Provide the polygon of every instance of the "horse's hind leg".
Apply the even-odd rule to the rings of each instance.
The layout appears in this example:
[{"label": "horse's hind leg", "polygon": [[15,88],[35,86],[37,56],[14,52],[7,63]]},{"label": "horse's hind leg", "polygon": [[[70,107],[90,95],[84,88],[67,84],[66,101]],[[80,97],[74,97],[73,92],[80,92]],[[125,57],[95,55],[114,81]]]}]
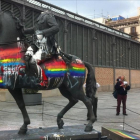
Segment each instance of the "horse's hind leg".
[{"label": "horse's hind leg", "polygon": [[72,93],[76,95],[78,99],[82,101],[84,103],[88,110],[89,122],[86,126],[85,131],[88,132],[92,131],[93,126],[91,125],[95,122],[95,118],[92,107],[92,103],[91,99],[86,96],[85,95],[83,91],[83,89],[79,90],[76,91],[78,92]]},{"label": "horse's hind leg", "polygon": [[30,120],[26,110],[25,105],[23,98],[22,91],[21,89],[13,89],[15,90],[8,89],[11,94],[15,100],[18,106],[22,113],[23,117],[24,123],[21,127],[18,133],[19,134],[26,134],[27,130],[27,125],[30,124]]},{"label": "horse's hind leg", "polygon": [[95,97],[93,103],[92,102],[93,106],[93,112],[95,116],[95,117],[97,121],[97,109],[98,99],[99,98]]},{"label": "horse's hind leg", "polygon": [[[93,112],[95,116],[96,121],[97,119],[97,110],[98,98],[96,97],[90,98],[92,101]],[[89,120],[89,113],[87,113],[87,120]]]},{"label": "horse's hind leg", "polygon": [[70,92],[63,87],[62,89],[62,87],[60,88],[59,89],[62,95],[68,99],[69,101],[69,102],[61,111],[58,115],[57,118],[57,124],[59,129],[62,129],[64,124],[63,120],[62,119],[65,113],[78,102],[78,100],[73,98],[72,97]]}]

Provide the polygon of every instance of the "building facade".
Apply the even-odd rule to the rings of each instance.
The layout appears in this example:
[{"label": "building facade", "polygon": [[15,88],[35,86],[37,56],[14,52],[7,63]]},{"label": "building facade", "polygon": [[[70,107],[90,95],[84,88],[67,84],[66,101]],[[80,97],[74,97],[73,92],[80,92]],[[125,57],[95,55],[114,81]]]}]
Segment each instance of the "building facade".
[{"label": "building facade", "polygon": [[112,20],[108,21],[107,19],[105,25],[109,26],[110,27],[118,30],[122,32],[124,32],[131,35],[132,36],[132,40],[133,39],[140,42],[140,7],[138,7],[137,12],[137,16],[129,18],[124,19]]}]

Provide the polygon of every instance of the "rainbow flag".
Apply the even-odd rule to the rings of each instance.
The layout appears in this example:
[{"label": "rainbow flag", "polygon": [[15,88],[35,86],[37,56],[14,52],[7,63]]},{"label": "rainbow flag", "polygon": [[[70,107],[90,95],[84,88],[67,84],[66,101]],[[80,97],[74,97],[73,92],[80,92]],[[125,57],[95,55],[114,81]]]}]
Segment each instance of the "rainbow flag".
[{"label": "rainbow flag", "polygon": [[5,66],[14,65],[12,66],[23,65],[24,64],[23,60],[20,58],[22,58],[22,54],[20,53],[21,49],[17,47],[13,48],[8,48],[0,49],[0,66]]},{"label": "rainbow flag", "polygon": [[[63,60],[58,60],[54,59],[49,61],[48,61],[44,63],[43,64],[42,66],[45,71],[45,75],[48,77],[61,77],[65,76],[65,75],[68,71],[70,74],[70,76],[80,77],[84,77],[85,75],[85,68],[84,64],[73,63],[72,62],[70,66],[67,66]],[[43,66],[44,64],[45,66],[45,67]]]},{"label": "rainbow flag", "polygon": [[134,136],[133,134],[126,131],[114,129],[107,129],[118,135],[122,136],[122,137],[136,140],[140,140],[140,137]]},{"label": "rainbow flag", "polygon": [[20,53],[21,49],[17,47],[10,48],[8,47],[4,47],[6,48],[1,48],[0,51],[0,86],[1,88],[5,87],[5,83],[4,78],[6,73],[6,75],[8,74],[12,74],[12,72],[14,73],[15,71],[18,72],[18,67],[21,66],[25,65],[22,59],[20,58],[22,58],[22,54]]},{"label": "rainbow flag", "polygon": [[71,69],[69,71],[71,76],[81,77],[85,76],[85,66],[83,64],[73,63],[71,65]]},{"label": "rainbow flag", "polygon": [[3,78],[4,77],[0,76],[0,87],[4,87],[5,84],[3,82]]},{"label": "rainbow flag", "polygon": [[[6,82],[4,82],[8,80],[3,78],[5,78],[5,74],[7,76],[8,74],[8,78],[14,73],[18,73],[19,67],[26,65],[23,59],[22,60],[24,53],[20,53],[21,49],[21,48],[16,47],[12,48],[8,47],[9,48],[1,48],[0,51],[0,74],[1,78],[0,80],[0,84],[1,88],[3,86],[4,88],[4,83],[6,86]],[[80,63],[82,64],[76,63],[74,62],[69,65],[65,65],[67,64],[61,59],[59,59],[53,58],[55,59],[50,59],[46,61],[41,63],[40,65],[44,71],[45,75],[49,78],[63,77],[68,73],[73,77],[80,77],[80,78],[85,76],[85,68],[84,64]]]},{"label": "rainbow flag", "polygon": [[53,60],[48,61],[42,64],[46,66],[44,66],[45,75],[48,77],[62,77],[66,74],[67,70],[67,67],[64,61],[56,61],[55,59]]}]

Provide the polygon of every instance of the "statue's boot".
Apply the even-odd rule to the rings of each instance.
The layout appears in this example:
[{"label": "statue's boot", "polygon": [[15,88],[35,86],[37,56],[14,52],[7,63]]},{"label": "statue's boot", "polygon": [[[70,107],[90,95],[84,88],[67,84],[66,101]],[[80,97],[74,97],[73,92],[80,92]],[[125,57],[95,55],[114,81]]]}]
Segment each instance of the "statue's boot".
[{"label": "statue's boot", "polygon": [[[59,55],[60,55],[65,62],[66,64],[70,64],[72,61],[72,56],[63,52],[58,44],[55,42],[54,48],[53,46],[51,50],[53,50],[51,53],[50,51],[51,55],[53,51],[54,54]],[[54,52],[55,52],[56,53],[54,53]]]},{"label": "statue's boot", "polygon": [[25,73],[29,76],[36,76],[34,77],[38,78],[38,82],[37,85],[40,85],[41,75],[41,70],[40,66],[36,63],[36,60],[32,57],[29,58],[31,59],[27,58],[30,56],[25,56],[25,58],[26,64],[25,62],[26,66]]}]

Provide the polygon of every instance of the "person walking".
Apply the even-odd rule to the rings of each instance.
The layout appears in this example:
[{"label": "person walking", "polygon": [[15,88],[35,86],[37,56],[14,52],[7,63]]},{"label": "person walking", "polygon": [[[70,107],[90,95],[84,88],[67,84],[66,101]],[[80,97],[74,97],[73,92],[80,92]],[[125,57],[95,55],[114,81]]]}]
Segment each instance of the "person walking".
[{"label": "person walking", "polygon": [[127,91],[130,90],[130,86],[128,84],[125,80],[125,76],[119,76],[117,80],[117,82],[115,86],[115,90],[117,90],[117,102],[116,115],[118,116],[120,113],[120,107],[122,101],[123,107],[123,115],[127,115],[126,110],[126,105],[127,95]]}]

